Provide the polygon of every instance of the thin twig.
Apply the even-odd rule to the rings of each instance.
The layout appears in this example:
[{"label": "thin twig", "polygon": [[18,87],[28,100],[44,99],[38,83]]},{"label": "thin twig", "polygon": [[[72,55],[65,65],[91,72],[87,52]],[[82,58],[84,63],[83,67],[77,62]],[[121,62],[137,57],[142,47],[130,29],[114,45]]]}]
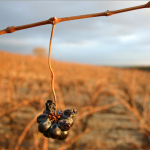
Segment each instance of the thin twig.
[{"label": "thin twig", "polygon": [[97,13],[93,14],[89,14],[76,16],[68,17],[60,18],[56,18],[58,19],[54,21],[54,18],[56,17],[51,17],[50,19],[43,21],[35,23],[19,26],[16,27],[14,26],[7,27],[7,28],[0,31],[0,35],[8,33],[10,33],[20,30],[34,27],[48,24],[55,24],[65,21],[67,21],[81,19],[89,18],[93,17],[108,16],[113,15],[119,13],[135,10],[137,9],[148,8],[150,7],[150,0],[149,2],[143,5],[141,5],[133,7],[123,9],[112,11],[107,10],[106,12]]},{"label": "thin twig", "polygon": [[144,123],[143,119],[141,115],[136,108],[132,108],[127,101],[120,96],[119,97],[119,93],[118,95],[117,92],[114,88],[112,92],[112,93],[114,97],[118,99],[129,111],[133,113],[133,114],[138,120],[145,129],[150,132],[150,129],[148,125]]},{"label": "thin twig", "polygon": [[26,100],[22,100],[24,101],[15,106],[10,109],[2,111],[1,110],[0,117],[1,117],[7,114],[17,110],[18,109],[23,106],[27,105],[32,102],[36,100],[34,99],[29,100],[28,101]]},{"label": "thin twig", "polygon": [[136,118],[133,118],[132,114],[128,113],[127,115],[130,119],[132,122],[136,124],[138,128],[140,128],[145,135],[150,139],[150,134],[142,125],[141,127],[141,123],[140,125],[137,120],[134,119]]},{"label": "thin twig", "polygon": [[48,150],[48,138],[44,137],[44,141],[42,150]]},{"label": "thin twig", "polygon": [[20,145],[22,142],[24,138],[28,131],[31,127],[36,121],[37,117],[38,116],[42,113],[41,112],[37,114],[28,124],[25,128],[21,135],[15,148],[15,150],[18,150]]},{"label": "thin twig", "polygon": [[50,40],[49,51],[49,60],[48,58],[49,67],[51,74],[52,79],[51,84],[51,86],[54,98],[54,102],[56,106],[55,113],[56,116],[57,106],[57,104],[55,91],[54,86],[54,73],[51,66],[51,48],[53,35],[55,27],[55,23],[54,25],[53,23],[52,28]]},{"label": "thin twig", "polygon": [[39,142],[40,136],[38,136],[42,134],[39,133],[37,134],[34,129],[33,136],[34,140],[34,144],[35,150],[39,150]]},{"label": "thin twig", "polygon": [[89,110],[90,111],[85,112],[87,111],[81,113],[79,116],[79,120],[80,120],[87,116],[96,112],[108,109],[117,105],[121,103],[117,100],[109,104],[101,106],[95,107],[94,106],[94,109],[91,105],[91,108],[93,108],[93,109],[90,109],[89,108],[90,108],[90,106],[88,107],[88,105],[86,109],[86,105],[85,107],[85,110],[88,108]]}]

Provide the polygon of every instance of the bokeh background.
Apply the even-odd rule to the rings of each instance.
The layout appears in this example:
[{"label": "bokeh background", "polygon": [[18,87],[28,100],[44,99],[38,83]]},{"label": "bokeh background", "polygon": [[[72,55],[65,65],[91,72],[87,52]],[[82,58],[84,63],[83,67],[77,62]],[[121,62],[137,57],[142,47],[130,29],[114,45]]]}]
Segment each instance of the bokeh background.
[{"label": "bokeh background", "polygon": [[[67,139],[63,141],[44,137],[42,133],[38,132],[38,124],[36,121],[37,116],[42,113],[45,108],[45,104],[48,99],[54,100],[51,88],[51,75],[48,64],[48,52],[51,29],[52,25],[46,25],[14,32],[15,33],[0,35],[0,149],[11,150],[51,150],[86,150],[109,149],[150,149],[150,66],[150,34],[149,21],[150,7],[145,9],[137,10],[114,15],[107,17],[100,17],[64,22],[57,24],[55,28],[52,46],[52,58],[51,62],[55,77],[55,82],[54,82],[58,108],[62,110],[73,108],[78,110],[78,112],[74,119],[74,124],[70,130]],[[0,1],[0,29],[4,29],[8,26],[17,26],[36,22],[46,20],[54,16],[59,18],[63,17],[88,14],[120,9],[145,4],[149,1],[49,1]]]}]

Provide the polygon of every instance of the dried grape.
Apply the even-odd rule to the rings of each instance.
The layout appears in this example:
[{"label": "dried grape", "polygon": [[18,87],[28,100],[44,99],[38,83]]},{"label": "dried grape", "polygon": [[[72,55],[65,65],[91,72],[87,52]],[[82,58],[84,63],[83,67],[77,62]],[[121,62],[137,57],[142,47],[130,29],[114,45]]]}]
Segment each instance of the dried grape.
[{"label": "dried grape", "polygon": [[62,131],[60,136],[59,136],[58,140],[62,140],[66,139],[69,133],[68,131]]},{"label": "dried grape", "polygon": [[48,115],[49,114],[42,114],[38,116],[37,119],[37,123],[40,123],[42,121],[49,120]]},{"label": "dried grape", "polygon": [[51,100],[47,100],[46,104],[45,102],[46,108],[46,110],[50,111],[50,113],[54,113],[55,111],[56,106],[54,102]]},{"label": "dried grape", "polygon": [[48,120],[40,122],[38,128],[39,132],[43,133],[45,131],[51,126],[51,121]]},{"label": "dried grape", "polygon": [[61,133],[61,131],[57,124],[51,124],[53,125],[49,128],[48,133],[50,137],[54,139],[58,139],[60,137]]},{"label": "dried grape", "polygon": [[68,130],[72,127],[73,123],[73,119],[69,118],[70,119],[63,119],[58,121],[58,125],[61,130],[63,131],[67,131]]},{"label": "dried grape", "polygon": [[63,112],[63,117],[67,119],[68,118],[74,118],[77,113],[77,110],[75,109],[68,109]]}]

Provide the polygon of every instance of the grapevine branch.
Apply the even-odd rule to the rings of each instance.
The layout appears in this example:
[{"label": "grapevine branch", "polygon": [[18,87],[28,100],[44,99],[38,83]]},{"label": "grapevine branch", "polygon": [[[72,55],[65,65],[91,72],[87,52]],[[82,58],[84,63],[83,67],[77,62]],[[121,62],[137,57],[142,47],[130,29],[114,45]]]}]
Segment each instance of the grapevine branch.
[{"label": "grapevine branch", "polygon": [[143,5],[141,5],[133,7],[123,9],[112,11],[107,10],[106,12],[97,13],[93,14],[90,14],[75,16],[60,18],[55,19],[57,20],[53,19],[57,17],[54,17],[53,17],[47,20],[43,21],[30,24],[19,26],[10,26],[5,29],[1,30],[0,31],[0,35],[8,33],[11,33],[19,30],[35,27],[48,24],[53,24],[51,25],[55,24],[65,21],[67,21],[81,19],[94,17],[107,16],[113,15],[119,13],[130,11],[138,9],[146,8],[150,8],[150,0],[149,2]]}]

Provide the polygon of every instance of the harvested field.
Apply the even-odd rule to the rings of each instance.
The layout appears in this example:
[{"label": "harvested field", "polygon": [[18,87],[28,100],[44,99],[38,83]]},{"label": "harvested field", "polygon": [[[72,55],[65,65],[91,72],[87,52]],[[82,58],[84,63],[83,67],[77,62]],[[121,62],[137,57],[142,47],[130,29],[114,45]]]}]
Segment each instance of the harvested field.
[{"label": "harvested field", "polygon": [[77,150],[90,149],[94,150],[102,148],[121,149],[150,149],[150,72],[136,69],[124,69],[112,67],[105,67],[79,64],[63,62],[52,60],[52,65],[55,75],[55,87],[58,104],[58,109],[64,110],[68,108],[74,108],[78,110],[78,113],[75,118],[73,127],[69,131],[69,135],[66,140],[62,141],[45,138],[42,134],[38,132],[38,125],[36,122],[36,116],[45,109],[45,102],[49,99],[53,99],[51,88],[51,75],[49,70],[47,58],[30,56],[26,56],[0,51],[0,122],[0,149],[31,150],[45,150],[52,149],[57,150],[66,149]]}]

